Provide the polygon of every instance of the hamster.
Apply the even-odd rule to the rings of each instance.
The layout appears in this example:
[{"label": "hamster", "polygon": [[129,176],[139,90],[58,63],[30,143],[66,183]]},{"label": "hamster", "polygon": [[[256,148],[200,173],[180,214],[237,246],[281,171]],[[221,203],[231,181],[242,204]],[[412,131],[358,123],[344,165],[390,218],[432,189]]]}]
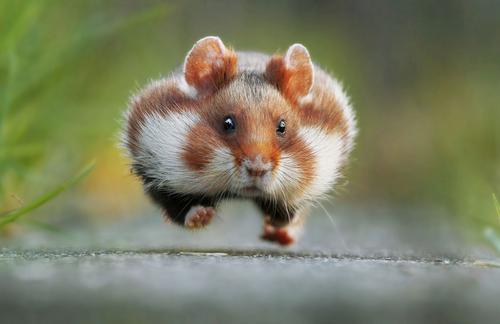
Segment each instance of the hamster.
[{"label": "hamster", "polygon": [[244,198],[253,200],[263,213],[264,224],[263,239],[283,245],[288,245],[296,241],[305,217],[311,205],[323,197],[333,187],[348,159],[357,131],[354,113],[347,96],[339,82],[312,62],[308,51],[301,43],[290,46],[284,55],[269,55],[253,52],[237,52],[225,46],[219,37],[208,36],[196,42],[185,58],[183,66],[169,76],[152,82],[131,98],[122,133],[122,143],[132,161],[131,168],[142,181],[146,192],[161,208],[166,218],[189,229],[205,227],[215,216],[218,203],[223,199]]}]

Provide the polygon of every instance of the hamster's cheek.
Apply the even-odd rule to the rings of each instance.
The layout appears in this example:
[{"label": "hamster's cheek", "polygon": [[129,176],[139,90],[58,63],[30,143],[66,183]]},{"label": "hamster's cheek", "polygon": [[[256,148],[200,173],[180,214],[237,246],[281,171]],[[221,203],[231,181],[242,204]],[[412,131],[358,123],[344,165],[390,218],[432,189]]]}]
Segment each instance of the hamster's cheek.
[{"label": "hamster's cheek", "polygon": [[297,135],[290,138],[290,142],[282,153],[276,174],[276,179],[286,186],[290,196],[298,199],[304,197],[313,180],[316,175],[316,162],[314,153],[311,147],[304,140],[304,139]]},{"label": "hamster's cheek", "polygon": [[145,175],[153,180],[152,185],[167,185],[181,192],[189,192],[195,190],[192,184],[196,184],[196,173],[191,170],[183,161],[182,157],[186,143],[186,138],[191,129],[199,122],[200,118],[197,114],[190,112],[183,112],[181,113],[170,113],[165,116],[156,114],[152,114],[146,117],[142,126],[139,138],[140,149],[134,157],[136,163],[139,164],[146,173]]},{"label": "hamster's cheek", "polygon": [[223,146],[219,146],[214,149],[210,160],[206,165],[200,177],[200,181],[203,181],[208,187],[217,192],[237,191],[241,187],[240,182],[240,170],[234,161],[234,157],[230,149]]},{"label": "hamster's cheek", "polygon": [[287,152],[283,152],[280,157],[279,162],[277,166],[272,175],[272,179],[270,181],[270,191],[278,196],[283,195],[289,196],[295,191],[300,188],[301,180],[303,178],[303,174],[300,167],[299,160],[291,153]]},{"label": "hamster's cheek", "polygon": [[309,160],[313,162],[312,168],[314,171],[309,186],[307,194],[314,197],[323,195],[331,189],[339,175],[339,169],[342,163],[343,151],[344,146],[340,136],[337,132],[328,133],[317,127],[304,127],[299,130],[299,136],[307,149],[309,153],[304,155],[304,159],[307,155]]},{"label": "hamster's cheek", "polygon": [[141,151],[136,154],[135,159],[149,173],[145,174],[154,180],[153,185],[167,186],[181,193],[202,193],[206,194],[226,191],[238,174],[235,170],[234,159],[230,149],[221,142],[214,130],[204,123],[198,114],[191,112],[184,112],[180,113],[171,113],[165,116],[154,115],[148,116],[145,120],[140,137]]},{"label": "hamster's cheek", "polygon": [[216,132],[205,123],[201,121],[191,126],[184,139],[182,159],[189,169],[196,172],[202,172],[213,159],[214,150],[221,148],[223,145],[218,139]]},{"label": "hamster's cheek", "polygon": [[216,131],[206,123],[200,121],[192,127],[186,136],[185,143],[183,150],[182,160],[189,170],[196,173],[196,180],[197,186],[201,186],[205,188],[205,192],[215,192],[226,191],[231,183],[232,178],[236,176],[236,168],[233,155],[231,151],[222,141]]}]

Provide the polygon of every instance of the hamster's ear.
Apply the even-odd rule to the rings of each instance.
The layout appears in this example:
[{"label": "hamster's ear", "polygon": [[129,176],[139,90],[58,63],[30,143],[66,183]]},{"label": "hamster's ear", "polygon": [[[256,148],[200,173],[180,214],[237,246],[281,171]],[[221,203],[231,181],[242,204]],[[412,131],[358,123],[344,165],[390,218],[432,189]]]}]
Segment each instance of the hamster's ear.
[{"label": "hamster's ear", "polygon": [[196,89],[198,95],[207,95],[212,93],[222,85],[233,77],[237,72],[237,57],[235,52],[226,48],[219,37],[209,36],[197,41],[186,57],[183,70],[185,79],[188,84]]},{"label": "hamster's ear", "polygon": [[274,55],[268,63],[266,69],[266,76],[267,80],[276,86],[283,94],[286,98],[295,103],[300,99],[308,94],[313,86],[314,74],[314,68],[308,51],[302,44],[295,44],[289,47],[289,48],[284,56]]}]

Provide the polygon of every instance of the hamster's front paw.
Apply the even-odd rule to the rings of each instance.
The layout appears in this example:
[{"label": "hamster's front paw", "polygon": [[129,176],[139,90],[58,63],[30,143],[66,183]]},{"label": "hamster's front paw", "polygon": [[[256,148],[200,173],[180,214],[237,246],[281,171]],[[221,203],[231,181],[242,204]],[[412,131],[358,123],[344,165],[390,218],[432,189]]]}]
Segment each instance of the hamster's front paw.
[{"label": "hamster's front paw", "polygon": [[192,229],[196,229],[201,228],[209,224],[215,215],[215,210],[211,207],[197,206],[193,206],[186,215],[185,220],[185,224],[184,222],[185,227]]},{"label": "hamster's front paw", "polygon": [[277,243],[281,245],[286,246],[290,245],[295,242],[295,238],[286,227],[281,228],[275,227],[267,222],[264,226],[264,231],[261,237],[264,240]]}]

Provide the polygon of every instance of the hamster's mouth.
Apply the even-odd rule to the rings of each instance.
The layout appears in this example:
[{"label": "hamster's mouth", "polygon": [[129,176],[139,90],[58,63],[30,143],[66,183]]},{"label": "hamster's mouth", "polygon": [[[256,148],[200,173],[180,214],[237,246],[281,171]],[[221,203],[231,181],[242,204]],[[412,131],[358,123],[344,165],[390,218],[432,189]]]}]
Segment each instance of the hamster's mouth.
[{"label": "hamster's mouth", "polygon": [[251,196],[254,196],[262,194],[262,190],[258,187],[255,185],[252,185],[244,187],[242,189],[243,194]]}]

